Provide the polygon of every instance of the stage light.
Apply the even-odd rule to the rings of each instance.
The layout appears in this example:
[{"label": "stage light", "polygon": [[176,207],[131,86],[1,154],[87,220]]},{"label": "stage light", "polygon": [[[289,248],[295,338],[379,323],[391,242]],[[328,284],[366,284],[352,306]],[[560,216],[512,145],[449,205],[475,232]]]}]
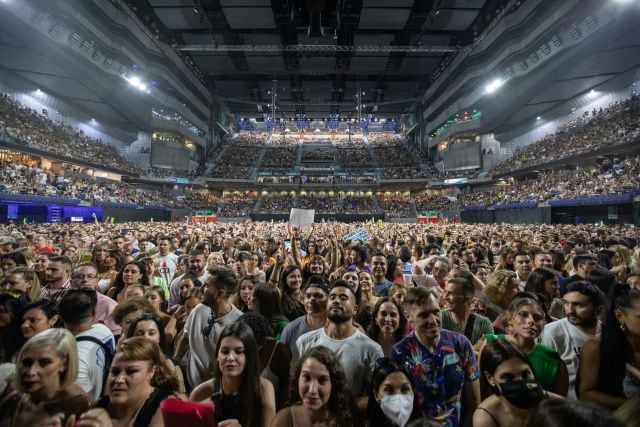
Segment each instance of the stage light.
[{"label": "stage light", "polygon": [[485,92],[489,94],[494,92],[505,83],[503,81],[499,79],[495,79],[485,87]]}]

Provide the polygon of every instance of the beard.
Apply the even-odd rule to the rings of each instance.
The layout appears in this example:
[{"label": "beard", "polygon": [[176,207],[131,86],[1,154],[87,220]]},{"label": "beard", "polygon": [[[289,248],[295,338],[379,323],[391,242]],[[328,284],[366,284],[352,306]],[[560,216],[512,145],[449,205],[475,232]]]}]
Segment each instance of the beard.
[{"label": "beard", "polygon": [[339,312],[333,311],[330,309],[327,316],[328,320],[332,322],[333,323],[343,323],[351,320],[352,319],[352,315],[342,310]]}]

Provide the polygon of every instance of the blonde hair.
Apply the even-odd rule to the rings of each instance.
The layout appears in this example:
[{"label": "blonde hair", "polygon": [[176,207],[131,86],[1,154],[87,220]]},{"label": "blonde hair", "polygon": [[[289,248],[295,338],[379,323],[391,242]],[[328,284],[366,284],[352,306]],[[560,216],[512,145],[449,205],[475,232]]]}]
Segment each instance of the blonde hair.
[{"label": "blonde hair", "polygon": [[41,288],[40,281],[38,276],[33,269],[25,266],[18,266],[7,272],[5,277],[7,277],[14,274],[18,275],[22,275],[25,280],[32,282],[32,286],[28,290],[27,294],[31,301],[34,301],[38,299],[41,293]]},{"label": "blonde hair", "polygon": [[506,310],[510,302],[511,301],[505,301],[505,294],[508,285],[511,280],[516,277],[516,273],[510,270],[503,269],[501,270],[497,270],[490,274],[487,280],[485,291],[488,298],[495,304]]},{"label": "blonde hair", "polygon": [[621,245],[613,245],[610,250],[614,250],[620,259],[620,263],[630,271],[635,270],[636,266],[633,257],[633,253],[630,249],[625,246]]},{"label": "blonde hair", "polygon": [[[66,367],[60,378],[60,389],[64,389],[75,383],[78,375],[78,354],[75,337],[68,330],[61,328],[52,328],[38,333],[29,339],[22,347],[18,355],[16,363],[19,371],[21,369],[24,353],[28,350],[50,346],[54,348],[60,358],[66,360],[65,365]],[[16,377],[16,389],[20,392],[24,392],[22,381],[22,375],[18,374]]]},{"label": "blonde hair", "polygon": [[116,357],[122,356],[124,360],[133,361],[149,361],[155,368],[155,372],[151,381],[151,385],[162,389],[171,395],[177,391],[179,386],[177,376],[168,368],[168,360],[164,355],[159,345],[155,342],[143,337],[138,336],[124,339],[120,341],[117,348]]}]

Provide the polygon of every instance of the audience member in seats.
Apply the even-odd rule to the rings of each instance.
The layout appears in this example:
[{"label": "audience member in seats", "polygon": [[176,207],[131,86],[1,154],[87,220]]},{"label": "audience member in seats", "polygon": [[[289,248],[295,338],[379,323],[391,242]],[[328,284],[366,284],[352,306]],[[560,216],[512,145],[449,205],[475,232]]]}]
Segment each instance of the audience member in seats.
[{"label": "audience member in seats", "polygon": [[287,345],[292,355],[292,360],[298,360],[297,346],[296,344],[299,337],[308,332],[316,330],[325,326],[327,322],[327,306],[330,283],[328,279],[322,276],[311,276],[306,282],[303,288],[303,293],[306,315],[302,316],[291,322],[283,329],[280,341]]},{"label": "audience member in seats", "polygon": [[560,296],[558,284],[558,279],[556,273],[552,270],[545,268],[536,268],[530,273],[525,286],[525,291],[535,293],[541,296],[546,307],[549,317],[548,321],[560,319],[564,316],[562,300],[558,297]]},{"label": "audience member in seats", "polygon": [[29,304],[25,294],[8,291],[4,291],[0,293],[0,363],[12,363],[15,359],[16,354],[24,342],[24,339],[21,333],[22,314],[25,307]]},{"label": "audience member in seats", "polygon": [[302,270],[297,266],[293,265],[284,268],[280,276],[279,287],[281,294],[282,307],[287,320],[292,321],[305,314],[302,290]]},{"label": "audience member in seats", "polygon": [[640,364],[640,358],[638,350],[640,346],[640,292],[625,285],[615,286],[608,299],[603,321],[600,340],[589,340],[583,346],[580,355],[579,380],[579,398],[610,408],[615,409],[624,404],[627,400],[640,392],[638,368]]},{"label": "audience member in seats", "polygon": [[235,306],[242,311],[245,312],[249,310],[248,304],[251,296],[255,287],[259,282],[257,277],[248,275],[240,278],[239,283],[238,291],[234,296],[232,301]]},{"label": "audience member in seats", "polygon": [[335,352],[336,356],[345,371],[351,391],[351,396],[358,398],[358,406],[363,409],[366,405],[365,393],[370,383],[371,367],[376,359],[384,356],[381,346],[355,327],[353,321],[357,308],[355,304],[355,295],[348,283],[342,280],[337,280],[331,289],[328,299],[328,322],[325,327],[302,335],[297,341],[297,355],[304,354],[308,349],[320,345],[325,346]]},{"label": "audience member in seats", "polygon": [[536,294],[526,293],[517,294],[509,308],[507,318],[512,331],[510,335],[501,334],[495,335],[489,334],[485,335],[487,344],[497,339],[505,339],[522,349],[531,361],[536,378],[541,387],[559,395],[566,396],[568,392],[569,380],[567,368],[557,352],[548,346],[538,343],[546,322],[545,315],[540,298]]},{"label": "audience member in seats", "polygon": [[474,346],[485,334],[494,334],[494,329],[490,321],[487,317],[477,314],[471,312],[471,304],[475,290],[471,282],[463,278],[459,277],[448,280],[444,291],[444,301],[446,309],[442,313],[442,325],[444,329],[464,334]]},{"label": "audience member in seats", "polygon": [[40,281],[36,272],[32,269],[24,266],[20,266],[12,269],[6,273],[4,282],[6,290],[15,290],[24,293],[31,301],[35,301],[40,297],[41,289]]},{"label": "audience member in seats", "polygon": [[275,414],[275,398],[273,385],[270,381],[260,376],[257,345],[251,328],[245,323],[238,321],[233,324],[225,326],[219,335],[213,381],[213,393],[211,393],[211,385],[206,383],[194,389],[190,397],[190,401],[205,401],[212,402],[216,405],[215,414],[219,427],[269,427]]},{"label": "audience member in seats", "polygon": [[529,419],[536,411],[537,407],[541,402],[550,397],[537,381],[532,363],[519,346],[506,340],[494,340],[483,349],[480,358],[481,381],[484,389],[488,390],[491,394],[479,404],[473,415],[473,427],[498,427],[505,426],[526,425]]},{"label": "audience member in seats", "polygon": [[380,297],[373,309],[373,321],[370,326],[367,333],[369,337],[380,345],[385,356],[388,356],[391,347],[404,338],[404,334],[406,326],[406,320],[404,316],[402,307],[396,301],[390,297]]},{"label": "audience member in seats", "polygon": [[404,427],[411,421],[424,418],[418,402],[417,396],[414,392],[412,379],[410,374],[405,368],[394,361],[385,357],[377,360],[374,368],[367,409],[367,416],[370,427]]},{"label": "audience member in seats", "polygon": [[76,419],[72,419],[78,427],[110,426],[153,427],[164,427],[160,406],[161,401],[170,396],[175,395],[178,388],[178,382],[174,375],[167,368],[166,360],[157,344],[143,337],[134,337],[122,340],[119,344],[111,367],[107,382],[107,394],[97,403],[95,408],[84,413]]},{"label": "audience member in seats", "polygon": [[147,276],[144,273],[146,269],[146,266],[140,262],[132,261],[124,264],[113,283],[113,286],[107,291],[107,296],[115,300],[119,303],[122,303],[128,286],[136,284],[140,284],[146,288],[149,284]]},{"label": "audience member in seats", "polygon": [[42,299],[30,303],[25,307],[22,316],[21,325],[20,329],[23,337],[26,340],[43,331],[57,326],[59,322],[58,309],[57,304],[52,301],[44,299]]},{"label": "audience member in seats", "polygon": [[82,388],[92,402],[96,402],[102,395],[109,366],[115,352],[115,340],[113,334],[105,325],[94,323],[97,301],[96,290],[87,288],[72,288],[65,295],[59,303],[59,313],[65,327],[74,335],[77,345],[79,363],[76,384]]},{"label": "audience member in seats", "polygon": [[288,320],[284,315],[280,301],[280,294],[278,290],[275,286],[265,283],[259,283],[254,288],[249,300],[249,309],[256,313],[262,314],[270,323],[272,331],[272,335],[276,340],[280,339],[284,327],[288,324]]},{"label": "audience member in seats", "polygon": [[79,386],[75,384],[78,373],[78,353],[75,340],[72,334],[65,329],[55,328],[46,330],[35,335],[26,342],[20,351],[16,363],[17,367],[16,386],[18,393],[27,393],[33,403],[42,405],[48,414],[53,415],[61,412],[68,416],[81,413],[89,407],[89,400],[87,396]]},{"label": "audience member in seats", "polygon": [[295,367],[291,385],[290,400],[292,405],[279,411],[272,423],[271,427],[309,427],[329,425],[339,427],[357,427],[361,425],[343,368],[333,352],[324,346],[318,346],[308,350],[300,359]]},{"label": "audience member in seats", "polygon": [[130,325],[127,338],[137,336],[141,336],[150,340],[158,344],[162,352],[165,357],[168,371],[173,373],[178,381],[178,386],[176,393],[186,398],[186,388],[183,375],[180,367],[176,366],[170,358],[171,352],[169,345],[164,332],[162,319],[155,313],[153,314],[145,314],[135,319]]},{"label": "audience member in seats", "polygon": [[[390,358],[408,368],[414,383],[414,391],[417,395],[423,413],[427,418],[445,423],[449,426],[460,426],[462,419],[468,421],[480,400],[479,373],[475,354],[469,340],[462,334],[442,329],[442,317],[437,295],[434,290],[417,287],[409,289],[405,302],[405,310],[415,331],[394,346],[390,352]],[[439,385],[434,390],[434,383]]]},{"label": "audience member in seats", "polygon": [[148,302],[147,300],[142,297],[135,298],[131,298],[120,304],[114,309],[113,314],[114,321],[121,327],[123,336],[127,336],[129,327],[134,320],[145,314],[154,314],[155,312],[152,306]]},{"label": "audience member in seats", "polygon": [[176,319],[166,313],[168,303],[163,288],[159,286],[153,286],[145,291],[145,297],[150,304],[154,309],[156,315],[160,317],[163,323],[164,330],[168,345],[171,347],[173,343],[176,332]]},{"label": "audience member in seats", "polygon": [[187,378],[192,387],[202,383],[209,378],[215,367],[215,361],[218,353],[216,347],[219,335],[224,327],[235,322],[243,313],[227,301],[237,291],[237,278],[235,274],[230,268],[220,266],[209,270],[209,276],[204,287],[202,302],[195,307],[187,319],[184,330],[177,343],[174,355],[174,360],[181,360],[186,353],[188,355]]},{"label": "audience member in seats", "polygon": [[624,423],[618,415],[615,416],[605,408],[588,402],[574,400],[554,399],[546,399],[539,403],[529,420],[527,427],[579,427],[583,426],[596,427],[622,427],[634,425],[632,423],[638,420],[637,416],[629,420],[631,423]]},{"label": "audience member in seats", "polygon": [[600,332],[600,319],[604,310],[605,297],[601,290],[589,282],[585,281],[574,281],[567,286],[566,292],[563,297],[564,310],[566,317],[545,326],[541,342],[558,352],[567,367],[569,378],[569,385],[568,398],[576,399],[576,380],[580,359],[581,349],[586,341],[596,339]]}]

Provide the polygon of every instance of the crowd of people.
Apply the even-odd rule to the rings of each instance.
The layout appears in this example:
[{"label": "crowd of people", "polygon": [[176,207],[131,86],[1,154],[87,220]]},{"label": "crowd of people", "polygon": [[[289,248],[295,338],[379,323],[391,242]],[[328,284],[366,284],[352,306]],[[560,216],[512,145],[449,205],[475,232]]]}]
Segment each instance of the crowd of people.
[{"label": "crowd of people", "polygon": [[93,164],[106,166],[135,175],[139,175],[143,172],[138,166],[130,162],[121,155],[115,147],[88,136],[81,130],[75,128],[63,122],[50,119],[47,110],[40,112],[24,106],[13,99],[7,94],[0,92],[0,135],[7,134],[15,139],[19,144],[23,144],[27,147],[43,150],[72,159],[80,159]]},{"label": "crowd of people", "polygon": [[209,224],[167,223],[0,225],[0,419],[8,425],[162,426],[166,420],[207,420],[217,426],[417,426],[582,425],[615,427],[637,425],[640,399],[640,362],[636,353],[640,335],[640,249],[637,228],[557,225],[397,224],[372,222],[360,224],[320,223],[300,229],[276,222]]},{"label": "crowd of people", "polygon": [[272,167],[281,167],[284,165],[288,165],[291,170],[296,163],[298,152],[297,147],[280,147],[276,148],[267,148],[263,157],[260,163],[260,168],[271,170]]},{"label": "crowd of people", "polygon": [[387,218],[391,217],[400,218],[408,218],[415,217],[416,213],[412,211],[412,198],[407,194],[391,194],[380,192],[377,196],[379,203]]},{"label": "crowd of people", "polygon": [[601,147],[609,145],[633,142],[640,136],[640,98],[637,93],[633,93],[631,97],[621,102],[616,102],[604,109],[594,110],[581,119],[579,124],[556,133],[548,135],[539,141],[516,150],[513,155],[489,171],[489,175],[497,175],[575,155],[590,152]]},{"label": "crowd of people", "polygon": [[173,196],[154,189],[142,189],[120,182],[104,180],[98,181],[88,176],[84,179],[75,178],[62,173],[56,173],[38,166],[37,162],[27,159],[20,159],[11,155],[6,155],[0,161],[0,192],[8,194],[21,194],[79,200],[93,205],[102,203],[121,204],[128,204],[140,206],[158,206],[170,208],[184,207],[183,203]]}]

